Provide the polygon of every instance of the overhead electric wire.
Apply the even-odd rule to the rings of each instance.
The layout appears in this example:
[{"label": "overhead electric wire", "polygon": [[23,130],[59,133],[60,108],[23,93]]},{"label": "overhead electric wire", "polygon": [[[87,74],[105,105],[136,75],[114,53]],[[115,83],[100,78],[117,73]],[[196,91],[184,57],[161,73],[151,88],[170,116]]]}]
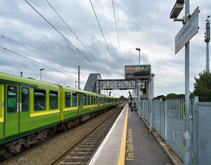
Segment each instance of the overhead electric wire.
[{"label": "overhead electric wire", "polygon": [[[4,47],[0,46],[1,49],[4,49],[2,50],[1,51],[9,54],[15,56],[12,54],[13,53],[6,50],[10,50],[5,47],[5,44],[5,38],[11,41],[12,42],[16,43],[16,44],[21,46],[28,50],[29,50],[37,54],[37,55],[41,55],[40,56],[45,58],[49,60],[51,59],[49,59],[34,51],[30,49],[15,41],[7,37],[4,37],[6,36],[0,34],[0,36],[2,36],[3,41],[4,39],[3,44]],[[22,59],[30,61],[37,63],[37,62],[33,60],[33,61],[29,58],[23,56],[23,58],[21,54],[19,57],[19,55],[17,56],[17,53],[16,53],[13,51],[17,58],[18,57]],[[64,75],[68,76],[70,75],[63,72],[59,71],[61,73],[66,74]],[[86,83],[87,83],[87,81],[80,79],[82,81]],[[72,76],[72,78],[74,78],[79,79],[77,78]],[[51,60],[51,61],[57,64],[57,63]],[[39,63],[39,65],[44,65],[40,63]],[[86,77],[80,76],[84,78]],[[50,69],[52,69],[51,67]],[[55,71],[57,71],[56,69]]]},{"label": "overhead electric wire", "polygon": [[74,35],[84,47],[89,53],[100,65],[103,69],[107,75],[108,75],[108,74],[104,68],[101,64],[94,56],[87,48],[82,42],[79,38],[68,25],[60,15],[51,4],[48,0],[46,0],[47,2],[55,12],[60,18],[63,22]]},{"label": "overhead electric wire", "polygon": [[[4,37],[4,40],[5,38],[11,41],[12,42],[16,43],[17,45],[21,46],[26,49],[44,58],[50,61],[59,65],[59,64],[52,60],[34,51],[19,43],[7,37],[5,37],[5,36],[0,34],[0,36]],[[3,41],[5,42],[5,40]],[[85,78],[84,76],[83,78]],[[4,46],[5,48],[5,45]]]},{"label": "overhead electric wire", "polygon": [[90,1],[91,5],[95,15],[97,21],[100,29],[103,37],[104,39],[104,41],[108,50],[109,53],[112,60],[112,61],[117,73],[117,75],[119,75],[116,67],[112,57],[107,43],[104,35],[101,27],[98,19],[93,5],[91,1],[91,0]]},{"label": "overhead electric wire", "polygon": [[[24,56],[11,50],[4,47],[0,46],[0,50],[1,49],[8,52],[16,55],[23,58],[38,64],[46,67],[53,70],[63,74],[72,78],[77,79],[78,79],[78,78],[63,72],[53,68],[47,65],[41,63],[37,61]],[[81,79],[81,81],[87,82],[85,81]]]},{"label": "overhead electric wire", "polygon": [[[33,62],[46,67],[53,70],[61,73],[67,76],[78,80],[78,77],[75,77],[60,71],[50,67],[46,65],[36,61],[32,59],[26,57],[22,55],[11,50],[4,47],[0,46],[0,49],[3,49],[1,50],[0,51],[1,51],[3,52],[19,58],[25,60],[29,60],[27,61]],[[85,83],[84,87],[87,83],[88,82],[82,79],[79,80],[85,82]],[[93,84],[88,83],[91,85]],[[82,83],[81,81],[80,83]]]},{"label": "overhead electric wire", "polygon": [[123,68],[123,62],[122,57],[120,44],[118,31],[116,18],[114,6],[113,0],[112,1],[112,3],[114,16],[116,28],[118,41],[119,46],[120,54],[122,65]]},{"label": "overhead electric wire", "polygon": [[35,10],[49,25],[53,28],[55,29],[53,30],[56,30],[64,39],[78,51],[84,58],[92,64],[92,66],[100,72],[100,71],[87,57],[77,48],[64,36],[61,32],[57,29],[43,16],[30,4],[27,0],[25,0],[26,4],[27,2],[30,7],[31,5],[31,8]]},{"label": "overhead electric wire", "polygon": [[36,52],[31,49],[30,49],[19,43],[11,39],[0,34],[0,36],[1,36],[15,43],[20,46],[21,46],[30,51],[48,60],[55,63],[55,62],[48,58]]}]

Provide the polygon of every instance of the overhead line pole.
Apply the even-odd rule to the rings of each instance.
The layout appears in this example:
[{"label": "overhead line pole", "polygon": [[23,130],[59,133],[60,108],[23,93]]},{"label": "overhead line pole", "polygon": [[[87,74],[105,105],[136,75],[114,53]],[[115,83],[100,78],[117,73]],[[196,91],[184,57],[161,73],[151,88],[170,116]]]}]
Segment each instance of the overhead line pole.
[{"label": "overhead line pole", "polygon": [[80,66],[78,66],[78,89],[80,89]]}]

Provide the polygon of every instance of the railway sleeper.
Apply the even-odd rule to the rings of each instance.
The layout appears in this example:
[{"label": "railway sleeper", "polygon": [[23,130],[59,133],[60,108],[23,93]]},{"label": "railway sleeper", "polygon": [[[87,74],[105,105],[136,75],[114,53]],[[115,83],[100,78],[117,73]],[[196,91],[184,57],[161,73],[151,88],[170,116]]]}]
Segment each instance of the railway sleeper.
[{"label": "railway sleeper", "polygon": [[79,148],[77,149],[75,149],[75,151],[80,152],[94,152],[96,150],[94,149],[86,148],[82,149],[81,147],[81,149]]},{"label": "railway sleeper", "polygon": [[73,158],[71,159],[79,159],[77,158],[84,159],[90,159],[90,157],[86,156],[66,156],[65,158],[69,159]]},{"label": "railway sleeper", "polygon": [[61,165],[63,164],[66,165],[86,165],[86,161],[82,162],[60,162]]},{"label": "railway sleeper", "polygon": [[87,155],[85,156],[90,156],[94,153],[90,152],[72,152],[73,156],[82,156]]},{"label": "railway sleeper", "polygon": [[[84,163],[88,161],[89,159],[90,158],[83,157],[80,157],[76,158],[70,158],[66,160],[65,159],[66,164],[70,164],[74,163],[74,164],[79,162],[83,163],[82,162]],[[80,163],[80,165],[81,165],[81,164]]]}]

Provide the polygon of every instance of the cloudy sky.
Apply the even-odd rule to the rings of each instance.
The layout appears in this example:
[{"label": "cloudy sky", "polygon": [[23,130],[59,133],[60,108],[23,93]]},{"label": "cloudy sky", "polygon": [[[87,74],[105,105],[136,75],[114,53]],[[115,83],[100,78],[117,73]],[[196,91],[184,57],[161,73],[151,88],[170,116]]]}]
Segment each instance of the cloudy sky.
[{"label": "cloudy sky", "polygon": [[[170,12],[176,0],[167,1],[163,0],[113,0],[116,15],[121,52],[119,48],[114,16],[112,4],[112,0],[92,0],[93,5],[107,43],[108,49],[106,45],[91,5],[90,0],[73,0],[69,1],[63,0],[58,1],[54,0],[48,0],[69,27],[66,26],[48,3],[46,0],[27,0],[43,17],[59,31],[57,31],[50,25],[31,7],[23,0],[0,0],[0,72],[11,73],[9,74],[20,75],[21,70],[24,77],[33,77],[39,80],[40,72],[40,68],[46,68],[43,72],[43,81],[68,85],[74,87],[77,80],[77,68],[81,65],[81,78],[82,82],[81,87],[83,88],[88,77],[89,73],[101,73],[103,79],[110,78],[117,79],[124,78],[124,65],[134,65],[138,64],[138,52],[134,48],[141,47],[141,64],[151,64],[152,71],[155,75],[155,96],[163,94],[174,93],[180,94],[185,92],[185,48],[175,55],[174,41],[176,35],[183,26],[181,22],[174,22],[169,17]],[[206,45],[204,41],[205,22],[207,15],[211,14],[211,1],[204,1],[190,0],[190,13],[191,15],[198,5],[200,10],[199,19],[199,24],[200,28],[198,34],[190,41],[190,91],[193,92],[194,76],[198,77],[199,72],[203,71],[206,66]],[[128,96],[128,91],[113,91],[112,94]],[[185,9],[180,14],[181,18],[185,14]],[[3,50],[4,46],[8,51]],[[69,77],[70,75],[76,78]]]}]

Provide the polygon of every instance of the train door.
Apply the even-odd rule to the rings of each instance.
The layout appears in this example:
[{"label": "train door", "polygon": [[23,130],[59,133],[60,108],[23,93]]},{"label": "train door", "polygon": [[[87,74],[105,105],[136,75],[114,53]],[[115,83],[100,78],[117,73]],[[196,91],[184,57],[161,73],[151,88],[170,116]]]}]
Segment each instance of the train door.
[{"label": "train door", "polygon": [[11,136],[25,131],[30,130],[30,119],[29,100],[29,88],[23,87],[22,86],[6,84],[5,87],[5,120],[5,137]]},{"label": "train door", "polygon": [[79,105],[78,108],[78,112],[79,110],[78,115],[80,115],[83,109],[83,94],[78,94],[79,96],[78,102],[79,100],[78,105]]},{"label": "train door", "polygon": [[19,96],[19,86],[17,85],[12,85],[6,84],[5,87],[5,137],[6,137],[20,133],[19,132]]},{"label": "train door", "polygon": [[20,86],[20,113],[19,111],[20,115],[20,133],[23,132],[30,130],[30,88]]}]

